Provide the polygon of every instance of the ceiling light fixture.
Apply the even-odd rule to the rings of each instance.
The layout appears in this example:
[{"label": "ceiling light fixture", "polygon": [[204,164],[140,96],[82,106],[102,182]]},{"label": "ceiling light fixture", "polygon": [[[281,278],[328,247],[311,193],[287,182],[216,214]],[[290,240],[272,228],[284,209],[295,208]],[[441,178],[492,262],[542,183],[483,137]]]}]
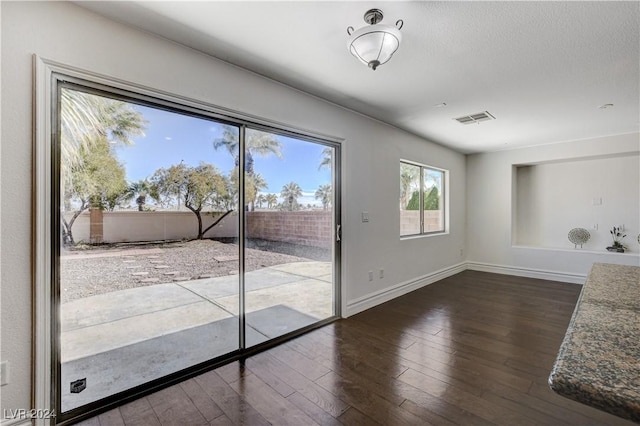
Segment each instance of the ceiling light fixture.
[{"label": "ceiling light fixture", "polygon": [[376,70],[378,66],[388,62],[399,47],[402,38],[400,31],[403,25],[403,20],[398,20],[394,26],[380,24],[383,18],[383,12],[378,9],[370,9],[364,15],[364,21],[370,25],[361,28],[357,30],[350,26],[346,29],[350,37],[348,43],[349,52],[370,68]]}]

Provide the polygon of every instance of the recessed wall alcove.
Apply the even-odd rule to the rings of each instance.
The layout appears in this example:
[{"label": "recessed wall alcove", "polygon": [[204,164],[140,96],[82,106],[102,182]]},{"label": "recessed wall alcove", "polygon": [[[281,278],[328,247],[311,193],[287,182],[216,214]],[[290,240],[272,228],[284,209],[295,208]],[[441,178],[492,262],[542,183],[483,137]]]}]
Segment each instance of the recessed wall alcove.
[{"label": "recessed wall alcove", "polygon": [[568,240],[568,232],[573,228],[586,228],[591,234],[590,240],[582,247],[582,251],[601,252],[613,243],[609,230],[614,226],[624,226],[624,233],[628,235],[623,241],[628,253],[638,254],[640,247],[638,240],[640,229],[640,155],[634,153],[527,164],[513,164],[512,243],[517,246],[564,249],[574,249],[574,245]]}]

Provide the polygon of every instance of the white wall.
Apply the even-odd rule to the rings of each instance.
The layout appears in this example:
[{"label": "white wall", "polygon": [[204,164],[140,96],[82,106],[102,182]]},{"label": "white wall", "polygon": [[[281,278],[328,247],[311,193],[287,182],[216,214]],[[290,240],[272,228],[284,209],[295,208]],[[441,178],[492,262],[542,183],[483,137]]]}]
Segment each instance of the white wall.
[{"label": "white wall", "polygon": [[513,239],[516,245],[552,248],[574,248],[574,244],[568,240],[568,231],[573,228],[580,227],[587,229],[591,235],[589,240],[582,249],[600,251],[613,243],[609,230],[614,226],[623,225],[627,236],[623,241],[629,252],[638,252],[639,246],[637,239],[639,233],[638,220],[640,216],[638,183],[640,180],[639,155],[626,155],[611,157],[575,160],[516,167],[516,209],[515,234]]},{"label": "white wall", "polygon": [[[594,262],[601,262],[636,265],[640,264],[636,237],[640,229],[640,219],[638,212],[640,185],[638,178],[640,142],[638,133],[473,155],[467,157],[467,224],[468,260],[472,268],[477,269],[581,282]],[[541,213],[550,216],[545,218],[521,216],[522,220],[529,220],[538,230],[555,220],[563,225],[552,231],[553,236],[546,234],[534,237],[514,235],[517,228],[513,220],[517,205],[517,179],[514,175],[514,165],[545,163],[541,169],[550,173],[543,177],[521,176],[521,181],[543,183],[546,194],[538,194],[547,203],[561,203],[560,197],[565,196],[582,205],[581,215],[575,225],[587,227],[593,222],[599,224],[599,231],[593,231],[596,242],[583,250],[578,250],[556,238],[556,234],[565,234],[573,226],[570,216],[576,212],[551,206],[543,207]],[[602,243],[607,237],[608,227],[618,220],[623,221],[631,236],[625,240],[634,252],[626,254],[608,253]],[[611,176],[580,179],[576,175],[589,173],[589,164],[614,170]],[[602,198],[603,203],[599,210],[591,206],[592,198]],[[550,163],[567,164],[567,174]],[[550,186],[549,176],[559,180],[556,188]],[[514,244],[523,240],[530,246]]]},{"label": "white wall", "polygon": [[[359,301],[358,309],[373,295],[461,262],[460,249],[465,248],[465,156],[230,65],[170,42],[102,18],[72,4],[56,2],[1,2],[2,55],[1,88],[2,97],[1,220],[2,336],[1,360],[10,360],[12,370],[11,383],[2,388],[1,406],[7,409],[30,408],[32,355],[31,348],[32,318],[31,260],[32,98],[32,54],[45,58],[140,85],[221,106],[312,131],[343,138],[343,293],[347,307]],[[399,241],[399,163],[400,157],[450,170],[450,215],[451,231],[449,235]],[[366,271],[385,268],[385,278],[368,282]],[[370,223],[360,223],[360,211],[369,211]],[[371,72],[363,67],[361,73]]]}]

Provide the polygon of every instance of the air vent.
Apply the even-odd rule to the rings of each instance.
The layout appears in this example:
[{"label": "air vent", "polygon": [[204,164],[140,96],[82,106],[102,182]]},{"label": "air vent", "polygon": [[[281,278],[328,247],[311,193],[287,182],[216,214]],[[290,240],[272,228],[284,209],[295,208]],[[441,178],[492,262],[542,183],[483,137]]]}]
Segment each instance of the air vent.
[{"label": "air vent", "polygon": [[478,113],[455,118],[455,120],[462,124],[467,124],[478,123],[483,121],[494,120],[495,118],[489,112],[486,111]]}]

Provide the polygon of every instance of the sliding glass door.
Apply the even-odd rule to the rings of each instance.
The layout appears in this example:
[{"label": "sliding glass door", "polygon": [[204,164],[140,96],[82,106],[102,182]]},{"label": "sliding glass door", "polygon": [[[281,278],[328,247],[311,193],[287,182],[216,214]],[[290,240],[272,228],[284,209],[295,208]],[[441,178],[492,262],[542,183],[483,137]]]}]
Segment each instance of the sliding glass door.
[{"label": "sliding glass door", "polygon": [[268,345],[272,340],[318,324],[336,316],[339,257],[336,232],[339,208],[338,145],[272,128],[255,126],[230,117],[89,84],[57,83],[52,188],[54,211],[53,228],[53,352],[55,363],[55,404],[63,420],[162,385],[167,376],[175,379],[243,355],[258,345]]},{"label": "sliding glass door", "polygon": [[213,140],[224,135],[238,139],[239,127],[210,119],[156,108],[62,86],[60,90],[60,164],[59,195],[61,237],[58,248],[58,261],[60,305],[60,388],[63,413],[239,349],[238,307],[225,308],[215,301],[221,297],[239,297],[239,264],[237,203],[238,183],[233,177],[240,146],[229,147],[228,152],[216,151]]},{"label": "sliding glass door", "polygon": [[[326,145],[265,131],[250,128],[246,130],[245,157],[245,184],[246,209],[244,233],[245,246],[244,307],[246,322],[246,346],[250,347],[268,340],[308,326],[335,315],[334,254],[334,190],[333,161],[335,148]],[[265,259],[282,259],[267,265]]]}]

